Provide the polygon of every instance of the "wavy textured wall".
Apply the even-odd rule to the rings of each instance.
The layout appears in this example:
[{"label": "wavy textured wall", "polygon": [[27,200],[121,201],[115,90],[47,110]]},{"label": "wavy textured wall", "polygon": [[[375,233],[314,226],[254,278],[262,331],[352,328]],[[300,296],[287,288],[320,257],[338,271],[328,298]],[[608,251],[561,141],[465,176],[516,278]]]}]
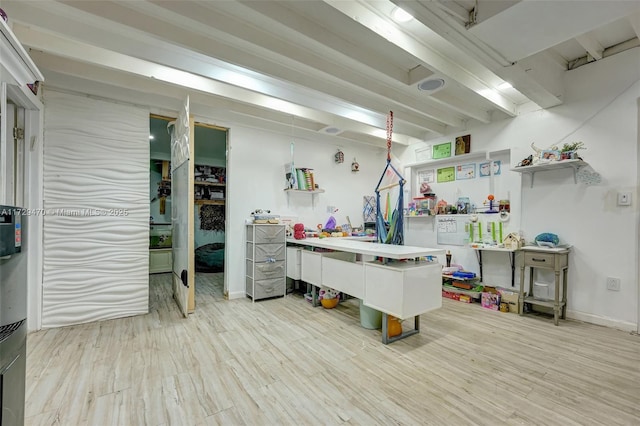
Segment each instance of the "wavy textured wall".
[{"label": "wavy textured wall", "polygon": [[48,90],[45,94],[44,206],[47,211],[44,220],[43,327],[55,327],[148,313],[148,231],[149,209],[149,118],[148,111],[133,107]]}]

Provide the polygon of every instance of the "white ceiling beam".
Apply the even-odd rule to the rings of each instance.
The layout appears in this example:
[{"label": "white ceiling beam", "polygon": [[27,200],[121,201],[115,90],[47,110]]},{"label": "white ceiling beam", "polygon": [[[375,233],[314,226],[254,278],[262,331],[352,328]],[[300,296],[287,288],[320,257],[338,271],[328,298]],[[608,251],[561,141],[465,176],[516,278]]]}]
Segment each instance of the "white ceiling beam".
[{"label": "white ceiling beam", "polygon": [[[380,128],[357,122],[357,116],[350,120],[289,102],[216,81],[197,75],[124,55],[78,42],[64,39],[50,34],[41,33],[29,28],[20,27],[16,30],[22,43],[36,49],[50,53],[54,55],[80,62],[90,63],[100,67],[129,73],[184,87],[186,89],[252,104],[269,110],[273,110],[319,122],[329,124],[374,136],[379,135]],[[394,134],[394,141],[407,145],[410,141],[410,136],[399,134]]]},{"label": "white ceiling beam", "polygon": [[[379,65],[389,61],[385,57],[370,51],[366,46],[351,44],[349,37],[343,37],[326,29],[308,16],[292,12],[291,7],[295,12],[310,13],[306,7],[299,8],[294,6],[306,3],[284,2],[288,7],[280,7],[274,2],[241,1],[253,10],[259,11],[262,17],[267,17],[273,21],[269,26],[270,30],[285,34],[300,41],[300,35],[307,36],[307,43],[316,44],[321,43],[323,48],[320,52],[324,58],[339,58],[341,63],[349,62],[355,60],[366,65],[368,69],[367,74],[378,71]],[[399,118],[404,116],[402,108],[407,107],[417,108],[423,102],[429,105],[436,105],[450,109],[472,119],[487,123],[491,121],[490,114],[484,109],[473,106],[471,102],[451,96],[445,101],[440,97],[425,97],[421,94],[423,100],[408,100],[406,96],[404,101],[395,103],[393,107]],[[421,65],[410,70],[399,81],[409,86],[413,86],[418,82],[436,73]],[[394,88],[394,92],[384,92],[386,102],[394,100],[399,96],[403,96],[401,91]],[[360,87],[369,91],[376,91],[374,87],[368,85]],[[280,30],[274,30],[276,23],[285,26]],[[350,20],[348,16],[330,17],[336,20],[340,18]],[[458,123],[453,127],[461,127],[465,123]],[[295,33],[288,34],[284,31],[290,31],[294,29]],[[342,13],[331,8],[334,13]],[[401,56],[412,57],[406,53]],[[329,19],[326,14],[322,19]],[[353,25],[350,21],[346,25]],[[344,79],[349,76],[340,76]],[[357,34],[353,30],[351,34]]]},{"label": "white ceiling beam", "polygon": [[[242,68],[223,63],[224,59],[245,67],[244,72],[261,81],[261,88],[251,87],[268,95],[291,99],[298,98],[297,103],[340,115],[343,108],[359,109],[362,117],[369,116],[368,125],[384,125],[385,114],[378,111],[387,111],[391,105],[410,126],[421,128],[420,133],[444,134],[449,127],[461,127],[464,123],[462,117],[449,111],[437,102],[425,101],[403,95],[396,85],[382,83],[366,76],[366,70],[332,64],[317,55],[309,65],[297,64],[278,54],[268,54],[264,47],[254,46],[225,31],[236,32],[239,36],[254,37],[277,45],[276,38],[260,25],[255,26],[256,34],[246,32],[247,25],[238,18],[197,8],[194,2],[159,3],[163,7],[144,1],[118,3],[102,2],[69,2],[68,6],[56,2],[36,3],[20,10],[20,4],[13,5],[12,16],[21,17],[23,21],[32,23],[38,20],[39,24],[59,33],[72,34],[89,43],[225,81],[219,74],[213,75],[220,67],[240,73]],[[321,92],[336,97],[330,110],[317,103]],[[195,15],[201,22],[176,14],[165,6]],[[355,100],[371,111],[353,105]],[[339,99],[344,99],[344,104],[337,108]],[[323,67],[335,73],[328,76]],[[146,33],[134,29],[133,25],[143,29]],[[306,51],[296,52],[307,56]],[[105,19],[100,18],[93,13],[102,15]],[[261,75],[248,69],[260,71]],[[278,76],[278,80],[267,76]],[[385,94],[393,95],[390,100]],[[471,113],[479,113],[471,108]]]},{"label": "white ceiling beam", "polygon": [[[290,115],[280,119],[274,119],[268,115],[248,115],[230,109],[224,100],[220,101],[210,96],[197,93],[190,93],[190,110],[197,122],[234,129],[236,126],[256,129],[263,132],[285,135],[286,140],[307,140],[317,143],[332,144],[343,146],[346,142],[360,144],[386,152],[386,140],[356,133],[338,137],[320,133],[313,127],[308,127],[302,119],[291,120]],[[140,80],[144,86],[148,83],[155,84],[156,89],[152,91],[137,91],[124,88],[120,83],[116,86],[94,80],[88,80],[63,72],[49,70],[46,89],[75,93],[127,103],[144,108],[149,108],[150,113],[171,117],[176,115],[185,93],[181,88],[158,82],[154,82],[133,76],[128,77]],[[113,72],[108,72],[109,79],[113,79]]]},{"label": "white ceiling beam", "polygon": [[423,38],[419,38],[402,30],[388,17],[383,17],[373,9],[377,3],[363,3],[357,1],[323,0],[353,19],[409,53],[436,71],[451,78],[493,104],[497,108],[511,116],[517,115],[517,106],[511,101],[496,91],[494,87],[488,85],[483,81],[477,78],[475,74],[464,68],[460,63],[449,58],[450,52],[443,52],[435,50],[425,42]]},{"label": "white ceiling beam", "polygon": [[603,54],[604,48],[593,36],[587,33],[575,37],[575,40],[586,50],[588,54],[596,60],[599,60],[603,58]]},{"label": "white ceiling beam", "polygon": [[[124,102],[144,108],[148,107],[151,112],[167,116],[175,116],[186,93],[184,88],[163,82],[125,73],[115,72],[89,64],[66,60],[41,52],[33,52],[33,56],[47,73],[46,89],[60,90]],[[352,132],[345,132],[338,137],[320,133],[317,123],[275,111],[271,111],[198,92],[192,91],[188,93],[191,101],[191,111],[198,121],[223,127],[241,126],[255,128],[261,131],[280,133],[298,139],[304,137],[315,142],[342,144],[346,141],[364,144],[386,150],[386,138]]]},{"label": "white ceiling beam", "polygon": [[[438,34],[470,58],[474,59],[479,64],[502,79],[508,82],[521,93],[533,102],[543,108],[548,108],[562,103],[557,87],[562,84],[562,78],[557,76],[557,81],[552,81],[548,79],[543,82],[535,80],[529,73],[529,69],[521,64],[511,62],[498,52],[471,33],[462,25],[433,2],[427,2],[416,0],[391,0],[396,4],[411,12],[413,16],[431,30]],[[473,67],[473,73],[482,75],[482,70]],[[545,84],[551,84],[547,88]]]},{"label": "white ceiling beam", "polygon": [[447,13],[451,15],[465,25],[469,20],[469,15],[470,11],[466,9],[462,6],[453,1],[449,0],[438,0],[433,3]]},{"label": "white ceiling beam", "polygon": [[[171,20],[179,19],[184,23],[183,27],[193,29],[200,28],[200,33],[209,37],[213,28],[225,34],[216,34],[214,44],[219,52],[221,39],[233,46],[225,59],[268,75],[276,75],[283,79],[347,101],[357,103],[373,111],[398,110],[398,117],[404,117],[414,125],[434,133],[441,134],[447,131],[445,126],[458,127],[463,125],[462,118],[448,111],[440,104],[429,99],[408,96],[397,88],[406,86],[408,73],[377,59],[373,61],[354,47],[350,47],[334,37],[317,35],[328,32],[316,23],[297,16],[291,16],[288,10],[273,2],[257,2],[244,4],[236,2],[217,2],[204,4],[207,9],[211,9],[212,16],[193,9],[185,9],[180,2],[160,2],[156,4],[173,12]],[[147,13],[159,13],[147,7],[156,7],[146,2],[131,2],[129,7],[144,8]],[[212,42],[202,46],[193,45],[202,53],[221,56],[211,50]],[[256,25],[247,30],[246,20],[253,20]],[[310,49],[308,43],[317,45],[316,49]],[[242,50],[253,53],[243,57]],[[476,110],[470,109],[470,114],[479,114]],[[245,47],[237,45],[240,39]],[[165,29],[158,32],[166,36]],[[331,46],[322,44],[331,42]]]}]

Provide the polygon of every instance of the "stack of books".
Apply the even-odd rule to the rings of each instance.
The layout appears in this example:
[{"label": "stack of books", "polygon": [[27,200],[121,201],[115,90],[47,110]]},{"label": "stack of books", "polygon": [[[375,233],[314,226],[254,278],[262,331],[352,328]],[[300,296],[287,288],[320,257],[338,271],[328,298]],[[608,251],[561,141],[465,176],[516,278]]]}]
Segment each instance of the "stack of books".
[{"label": "stack of books", "polygon": [[314,190],[316,187],[313,173],[313,169],[307,168],[296,168],[292,167],[291,163],[285,164],[285,176],[287,184],[287,189],[307,190],[310,191]]}]

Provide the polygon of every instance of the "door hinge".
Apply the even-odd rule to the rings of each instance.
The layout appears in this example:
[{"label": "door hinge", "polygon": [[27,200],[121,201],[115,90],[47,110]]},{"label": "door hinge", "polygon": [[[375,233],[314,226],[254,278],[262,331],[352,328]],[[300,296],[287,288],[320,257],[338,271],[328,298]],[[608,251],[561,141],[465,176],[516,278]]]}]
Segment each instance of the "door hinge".
[{"label": "door hinge", "polygon": [[18,128],[19,127],[14,127],[13,130],[13,135],[14,139],[21,140],[25,139],[24,138],[24,129]]}]

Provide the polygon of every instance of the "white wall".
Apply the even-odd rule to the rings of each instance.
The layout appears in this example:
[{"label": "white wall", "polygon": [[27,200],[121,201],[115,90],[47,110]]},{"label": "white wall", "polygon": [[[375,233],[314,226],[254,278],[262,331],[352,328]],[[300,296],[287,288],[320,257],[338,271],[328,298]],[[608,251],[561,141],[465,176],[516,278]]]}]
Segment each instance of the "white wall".
[{"label": "white wall", "polygon": [[43,252],[42,327],[54,327],[148,313],[149,155],[148,130],[148,112],[142,109],[94,99],[47,90],[45,94],[46,106],[44,114],[44,208],[48,210],[44,218]]},{"label": "white wall", "polygon": [[[542,231],[556,232],[563,240],[575,245],[570,258],[568,316],[606,325],[635,330],[638,322],[638,173],[638,114],[640,49],[636,48],[568,72],[565,104],[552,109],[532,112],[515,118],[469,129],[472,139],[472,152],[511,149],[510,165],[502,164],[501,192],[509,191],[512,209],[511,227],[523,231],[529,241]],[[299,221],[311,226],[328,220],[327,205],[338,207],[337,221],[343,223],[349,215],[354,226],[361,223],[362,195],[372,195],[386,161],[386,151],[361,145],[350,145],[325,137],[295,137],[295,165],[314,168],[317,182],[326,192],[316,196],[316,206],[311,207],[311,194],[291,194],[288,205],[284,190],[283,165],[289,161],[290,131],[279,134],[217,119],[215,109],[200,109],[196,120],[230,128],[229,138],[227,275],[230,297],[244,297],[244,221],[255,208],[269,209],[278,214],[298,216]],[[530,143],[543,147],[582,139],[588,148],[580,153],[604,179],[598,186],[575,185],[569,170],[537,173],[535,187],[529,188],[529,178],[508,170],[531,152]],[[507,258],[502,252],[485,255],[485,276],[487,284],[508,285],[510,271]],[[405,235],[407,244],[436,246],[431,219],[408,219]],[[477,262],[473,251],[460,247],[451,247],[454,261],[477,271]],[[632,207],[616,207],[614,194],[621,189],[633,191],[634,201]],[[417,145],[403,150],[394,144],[394,153],[406,164],[414,162]],[[606,291],[605,280],[607,276],[621,277],[621,292]],[[339,145],[345,152],[345,164],[335,164],[333,157]],[[442,193],[452,199],[460,193],[453,182],[451,191],[442,188]],[[355,156],[360,164],[360,173],[351,173],[349,165]],[[430,144],[452,140],[457,134],[429,141]],[[478,188],[477,197],[483,197],[484,188]],[[97,84],[92,84],[84,90],[94,90]],[[128,93],[119,94],[128,101]]]},{"label": "white wall", "polygon": [[[234,125],[229,132],[228,183],[228,221],[226,255],[229,260],[226,270],[230,297],[244,297],[245,251],[245,221],[255,209],[271,210],[275,214],[298,217],[297,221],[311,228],[320,223],[325,224],[330,215],[327,211],[327,206],[334,206],[339,210],[334,215],[338,224],[344,224],[348,215],[354,227],[363,224],[362,209],[364,195],[375,195],[374,190],[386,164],[386,150],[359,145],[343,146],[337,138],[335,145],[319,139],[314,141],[294,136],[295,146],[294,162],[296,166],[314,168],[315,182],[326,192],[315,195],[315,208],[312,204],[312,195],[305,193],[291,193],[288,200],[285,190],[284,164],[290,161],[290,149],[291,135],[280,135]],[[333,161],[338,146],[342,146],[345,156],[345,163],[338,164]],[[355,156],[360,166],[360,172],[351,172],[351,164]]]},{"label": "white wall", "polygon": [[[640,48],[635,48],[566,73],[566,100],[558,107],[533,112],[492,124],[469,129],[472,140],[472,150],[497,150],[507,148],[512,150],[511,166],[532,153],[531,143],[544,148],[566,142],[583,141],[587,148],[579,153],[602,178],[601,185],[574,184],[572,173],[567,169],[536,173],[534,187],[530,188],[530,178],[503,167],[503,173],[515,182],[521,181],[520,204],[517,192],[512,191],[512,216],[519,216],[520,227],[529,242],[540,232],[555,232],[563,241],[573,245],[569,268],[568,317],[631,330],[636,330],[638,319],[638,185],[638,99],[640,95]],[[634,192],[632,207],[616,206],[616,193],[621,190]],[[493,260],[485,259],[485,272],[506,266],[507,261],[496,253]],[[621,278],[621,291],[615,292],[606,290],[606,280],[608,276]],[[473,266],[468,249],[453,247],[454,261],[456,257],[466,259]],[[413,146],[400,157],[406,162],[415,161]]]},{"label": "white wall", "polygon": [[[467,197],[481,211],[487,211],[489,194],[494,195],[495,200],[510,199],[511,211],[520,211],[520,180],[514,179],[509,170],[512,160],[507,149],[497,150],[486,145],[483,138],[474,129],[471,140],[471,158],[460,160],[461,157],[454,156],[431,165],[427,164],[411,167],[413,179],[413,194],[405,197],[408,201],[412,197],[421,196],[417,191],[417,174],[422,170],[434,169],[472,163],[476,164],[476,178],[442,183],[435,182],[430,184],[433,193],[440,199],[454,205],[459,197]],[[405,239],[407,245],[412,245],[444,248],[452,251],[452,263],[462,265],[464,269],[479,274],[479,264],[476,252],[464,246],[438,245],[435,224],[436,220],[432,215],[405,218]],[[488,252],[484,251],[483,256],[483,285],[511,287],[511,272],[508,254]],[[501,222],[497,214],[479,215],[479,221],[475,224],[474,235],[478,236],[477,226],[483,226],[483,241],[491,235],[487,228],[492,222],[496,224],[496,229],[502,222],[504,238],[510,232],[518,233],[521,229],[519,215],[511,215],[509,221]],[[489,151],[492,159],[501,161],[501,174],[491,177],[480,177],[478,171],[479,164],[486,162],[487,151]],[[412,164],[416,159],[413,146],[401,156],[404,164]],[[442,138],[442,141],[451,141],[454,137]],[[444,256],[439,256],[439,261],[444,264]]]}]

